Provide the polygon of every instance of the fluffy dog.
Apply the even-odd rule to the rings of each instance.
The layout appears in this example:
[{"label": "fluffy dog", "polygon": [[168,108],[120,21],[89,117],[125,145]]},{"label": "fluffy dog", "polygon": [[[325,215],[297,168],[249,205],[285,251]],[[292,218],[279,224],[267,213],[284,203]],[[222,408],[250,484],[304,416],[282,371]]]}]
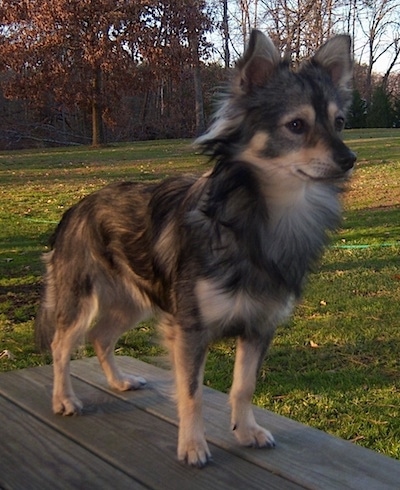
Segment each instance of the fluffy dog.
[{"label": "fluffy dog", "polygon": [[294,68],[287,59],[282,59],[270,40],[259,31],[253,31],[247,50],[237,65],[236,74],[207,133],[197,140],[198,147],[211,156],[214,168],[200,178],[178,177],[150,185],[129,182],[112,184],[86,197],[65,213],[52,240],[52,250],[43,257],[46,265],[45,288],[36,324],[37,339],[42,346],[51,345],[54,364],[53,411],[65,415],[80,413],[82,406],[71,385],[69,367],[71,352],[85,336],[92,342],[110,386],[119,390],[138,389],[146,383],[144,379],[123,373],[117,368],[113,352],[116,341],[122,333],[150,315],[158,314],[161,329],[170,352],[175,375],[179,421],[178,459],[200,468],[210,459],[202,418],[202,388],[204,367],[209,343],[226,336],[237,336],[237,351],[230,397],[232,429],[239,443],[246,446],[271,447],[276,445],[270,432],[256,423],[251,404],[257,375],[277,325],[287,318],[301,294],[308,273],[322,253],[329,232],[337,228],[341,211],[339,194],[352,171],[356,157],[340,138],[351,97],[352,62],[349,36],[335,36],[319,49],[313,57]]}]

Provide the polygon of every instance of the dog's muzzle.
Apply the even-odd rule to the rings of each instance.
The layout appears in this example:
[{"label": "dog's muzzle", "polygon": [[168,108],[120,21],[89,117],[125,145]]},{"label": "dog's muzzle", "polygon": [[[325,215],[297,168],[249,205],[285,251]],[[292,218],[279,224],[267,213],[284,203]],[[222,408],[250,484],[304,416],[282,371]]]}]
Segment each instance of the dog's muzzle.
[{"label": "dog's muzzle", "polygon": [[335,161],[340,167],[343,172],[346,172],[352,169],[357,159],[357,155],[346,146],[344,144],[343,146],[340,150],[335,153],[334,158]]}]

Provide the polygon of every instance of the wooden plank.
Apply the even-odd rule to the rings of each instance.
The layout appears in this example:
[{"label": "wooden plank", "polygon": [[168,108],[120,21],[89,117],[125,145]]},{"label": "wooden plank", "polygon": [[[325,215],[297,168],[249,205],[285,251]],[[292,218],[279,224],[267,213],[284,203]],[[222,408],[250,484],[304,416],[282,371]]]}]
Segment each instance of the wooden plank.
[{"label": "wooden plank", "polygon": [[141,490],[146,488],[116,468],[105,462],[100,460],[88,451],[63,436],[0,395],[0,488],[40,490],[64,490],[82,488],[88,488],[89,482],[91,489],[113,488],[118,481],[118,489],[130,489]]},{"label": "wooden plank", "polygon": [[[78,395],[86,405],[85,417],[63,417],[52,415],[50,409],[50,392],[52,380],[51,367],[45,367],[17,371],[0,375],[0,393],[25,410],[30,412],[43,423],[47,424],[67,439],[81,446],[91,453],[151,488],[163,490],[190,489],[257,489],[261,488],[294,490],[300,487],[246,461],[218,447],[211,447],[216,462],[203,471],[189,468],[176,461],[176,444],[177,432],[175,426],[119,398],[113,393],[108,393],[77,379],[73,381]],[[92,366],[93,361],[83,361],[80,365],[82,369]],[[157,395],[155,391],[147,390],[147,397]]]},{"label": "wooden plank", "polygon": [[[307,488],[318,490],[325,490],[342,488],[359,490],[364,489],[391,490],[400,488],[400,462],[338,438],[262,409],[254,409],[258,422],[271,430],[277,440],[277,448],[273,450],[257,450],[238,447],[229,429],[229,407],[226,395],[205,387],[204,398],[207,439],[217,446],[223,448],[244,459]],[[116,395],[140,408],[176,424],[176,414],[174,405],[168,395],[168,391],[171,384],[171,373],[129,357],[118,357],[118,363],[124,370],[147,378],[149,384],[146,389],[135,392],[125,392]],[[72,363],[74,375],[106,390],[108,389],[103,375],[98,365],[97,358]]]}]

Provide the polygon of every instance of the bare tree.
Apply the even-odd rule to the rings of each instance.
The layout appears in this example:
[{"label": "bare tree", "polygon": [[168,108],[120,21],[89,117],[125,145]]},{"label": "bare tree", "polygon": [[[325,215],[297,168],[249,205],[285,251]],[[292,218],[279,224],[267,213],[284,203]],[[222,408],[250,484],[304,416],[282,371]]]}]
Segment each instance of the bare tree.
[{"label": "bare tree", "polygon": [[[384,76],[386,80],[399,59],[400,51],[399,37],[400,31],[400,2],[397,0],[382,0],[378,1],[362,0],[357,11],[359,26],[366,40],[365,45],[367,52],[367,66],[368,66],[366,83],[367,91],[366,95],[369,102],[372,92],[372,73],[378,61],[385,57],[389,58],[388,67]],[[364,55],[363,49],[360,54],[360,61],[362,62]]]},{"label": "bare tree", "polygon": [[382,84],[386,91],[387,87],[388,89],[388,84],[389,78],[394,68],[398,63],[400,58],[400,43],[399,34],[397,33],[393,40],[392,45],[392,57],[390,62],[385,72],[382,80]]},{"label": "bare tree", "polygon": [[227,26],[225,20],[229,17],[232,21],[229,26],[229,34],[228,39],[224,34],[224,40],[229,39],[229,46],[233,51],[235,56],[239,56],[242,52],[248,40],[250,33],[253,28],[258,28],[260,23],[259,6],[260,0],[221,0],[223,3],[223,16],[222,25]]},{"label": "bare tree", "polygon": [[205,0],[175,0],[174,2],[168,1],[160,1],[148,8],[147,15],[152,19],[151,23],[154,27],[154,34],[152,40],[152,46],[146,49],[146,59],[156,67],[160,66],[161,70],[154,69],[156,76],[165,77],[165,68],[167,68],[169,75],[172,79],[176,76],[186,67],[190,66],[192,70],[195,100],[196,133],[201,134],[205,128],[201,72],[201,60],[207,58],[210,45],[206,38],[206,34],[212,30],[211,12],[207,7]]},{"label": "bare tree", "polygon": [[338,2],[333,0],[260,0],[259,15],[268,29],[271,36],[281,49],[285,49],[290,52],[295,60],[298,60],[314,51],[333,34],[337,21],[337,17],[335,11]]},{"label": "bare tree", "polygon": [[230,49],[229,45],[230,41],[229,20],[228,5],[228,0],[222,0],[222,23],[223,45],[223,55],[224,65],[227,70],[230,66]]}]

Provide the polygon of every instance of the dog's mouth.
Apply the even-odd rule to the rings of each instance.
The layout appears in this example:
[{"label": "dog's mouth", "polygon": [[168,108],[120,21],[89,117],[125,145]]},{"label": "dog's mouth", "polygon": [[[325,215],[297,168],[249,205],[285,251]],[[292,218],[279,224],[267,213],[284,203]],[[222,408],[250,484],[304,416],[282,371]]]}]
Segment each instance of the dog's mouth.
[{"label": "dog's mouth", "polygon": [[317,182],[327,182],[347,180],[351,175],[353,171],[353,168],[348,170],[344,172],[340,171],[332,172],[323,172],[316,174],[312,174],[305,171],[301,168],[297,167],[294,170],[296,175],[302,179]]}]

